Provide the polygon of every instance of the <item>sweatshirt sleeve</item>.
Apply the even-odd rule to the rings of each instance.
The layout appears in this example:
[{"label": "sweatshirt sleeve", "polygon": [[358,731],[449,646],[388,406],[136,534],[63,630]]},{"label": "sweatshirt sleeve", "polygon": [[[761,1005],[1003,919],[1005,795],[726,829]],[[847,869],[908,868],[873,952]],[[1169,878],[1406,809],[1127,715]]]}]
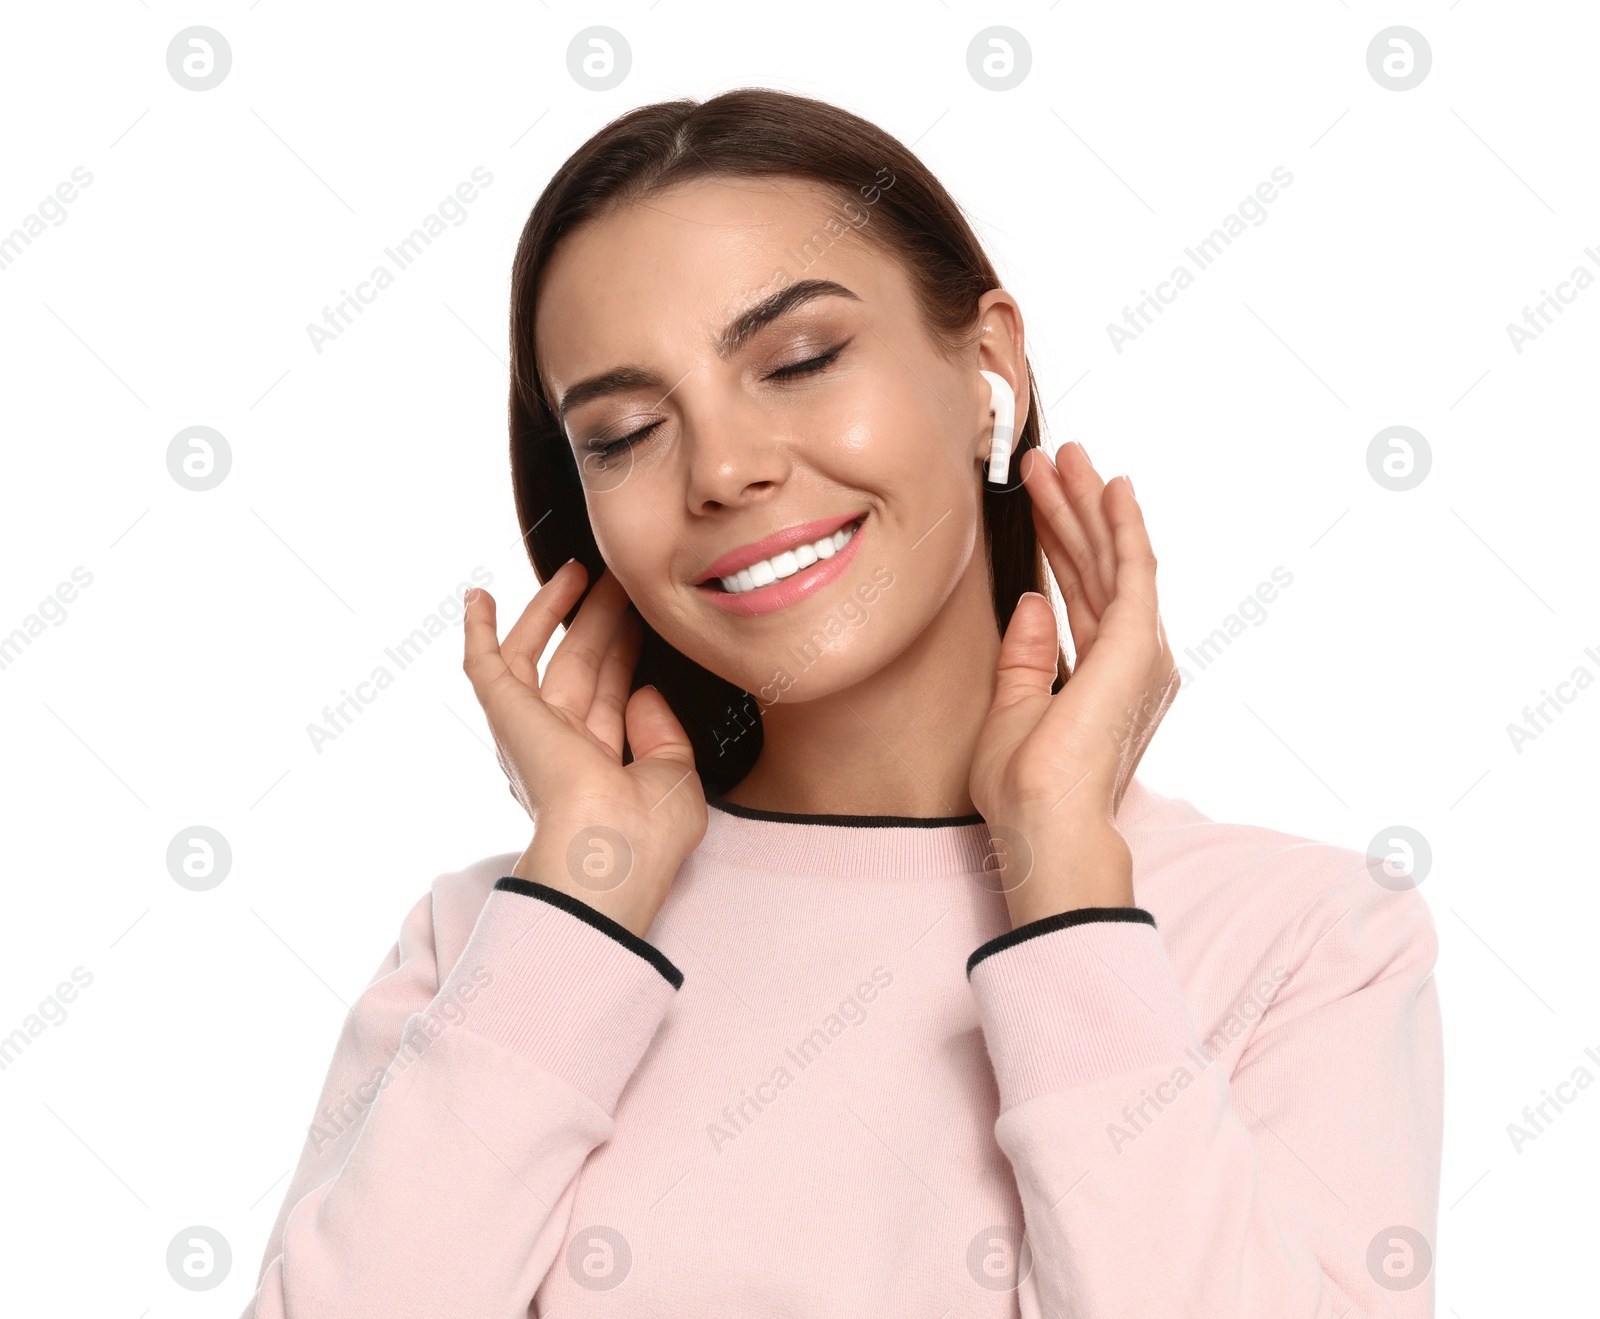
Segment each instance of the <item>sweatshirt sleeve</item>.
[{"label": "sweatshirt sleeve", "polygon": [[[1289,964],[1231,977],[1237,1000],[1222,1007],[1205,1042],[1198,1034],[1153,917],[1138,908],[1088,909],[1020,927],[974,952],[969,974],[1001,1099],[995,1134],[1013,1169],[1024,1212],[1026,1249],[1016,1259],[1022,1319],[1187,1316],[1191,1319],[1351,1319],[1363,1316],[1431,1317],[1442,1117],[1441,1025],[1433,969],[1438,947],[1431,917],[1418,893],[1383,890],[1361,869],[1358,879],[1332,886],[1287,940]],[[1221,940],[1201,956],[1227,959]]]},{"label": "sweatshirt sleeve", "polygon": [[561,1250],[579,1171],[590,1151],[610,1137],[615,1104],[670,1007],[683,976],[659,950],[591,907],[545,885],[508,877],[495,884],[454,967],[438,967],[431,892],[405,918],[398,941],[343,1025],[303,1151],[265,1251],[256,1291],[244,1319],[525,1319],[535,1291]]}]

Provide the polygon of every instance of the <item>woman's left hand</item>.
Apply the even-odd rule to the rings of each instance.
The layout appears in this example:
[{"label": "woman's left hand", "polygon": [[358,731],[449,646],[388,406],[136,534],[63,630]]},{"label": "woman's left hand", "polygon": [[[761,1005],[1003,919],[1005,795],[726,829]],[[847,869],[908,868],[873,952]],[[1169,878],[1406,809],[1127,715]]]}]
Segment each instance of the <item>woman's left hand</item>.
[{"label": "woman's left hand", "polygon": [[1133,906],[1131,852],[1114,821],[1122,796],[1157,725],[1176,694],[1180,680],[1157,608],[1156,560],[1131,484],[1125,476],[1103,483],[1079,444],[1063,445],[1059,463],[1037,448],[1022,455],[1021,468],[1041,543],[1066,605],[1077,660],[1069,680],[1056,695],[1058,635],[1054,609],[1044,597],[1030,591],[1019,600],[1002,641],[994,699],[977,743],[969,781],[969,795],[991,829],[1012,926],[1080,907]]}]

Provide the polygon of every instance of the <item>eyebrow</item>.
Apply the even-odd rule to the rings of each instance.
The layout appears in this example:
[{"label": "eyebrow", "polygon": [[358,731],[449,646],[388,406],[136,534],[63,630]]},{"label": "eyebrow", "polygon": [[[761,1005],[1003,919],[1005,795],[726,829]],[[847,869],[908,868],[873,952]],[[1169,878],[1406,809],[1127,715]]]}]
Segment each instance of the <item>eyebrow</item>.
[{"label": "eyebrow", "polygon": [[[769,323],[806,303],[822,297],[842,297],[860,301],[859,296],[845,286],[829,280],[809,279],[788,285],[734,317],[717,337],[716,348],[719,358],[727,360]],[[658,373],[639,367],[623,366],[578,381],[563,394],[558,407],[559,417],[564,426],[569,411],[600,398],[644,388],[668,388]]]}]

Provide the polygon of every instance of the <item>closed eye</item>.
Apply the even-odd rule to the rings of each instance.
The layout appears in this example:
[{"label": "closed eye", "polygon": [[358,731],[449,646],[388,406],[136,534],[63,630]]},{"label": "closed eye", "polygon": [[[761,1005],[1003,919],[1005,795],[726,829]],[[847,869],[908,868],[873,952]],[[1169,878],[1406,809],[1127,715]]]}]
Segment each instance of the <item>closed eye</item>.
[{"label": "closed eye", "polygon": [[[847,340],[818,356],[777,368],[764,377],[769,380],[789,380],[817,373],[824,370],[834,362],[851,341]],[[658,421],[607,443],[584,446],[586,453],[606,458],[621,452],[644,438],[662,424]]]},{"label": "closed eye", "polygon": [[786,379],[813,373],[824,369],[836,359],[850,341],[846,340],[832,349],[816,357],[778,368],[768,374],[767,379]]}]

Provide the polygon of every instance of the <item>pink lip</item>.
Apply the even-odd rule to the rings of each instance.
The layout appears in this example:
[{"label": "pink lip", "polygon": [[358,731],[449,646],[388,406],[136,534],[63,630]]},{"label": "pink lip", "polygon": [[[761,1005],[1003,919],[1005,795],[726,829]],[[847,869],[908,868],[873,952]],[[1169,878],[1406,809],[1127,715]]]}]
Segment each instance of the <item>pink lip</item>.
[{"label": "pink lip", "polygon": [[858,511],[792,526],[760,540],[732,550],[711,563],[695,584],[702,585],[712,580],[731,576],[752,564],[804,544],[815,542],[862,517],[863,513]]},{"label": "pink lip", "polygon": [[[860,513],[854,516],[813,523],[778,534],[772,541],[799,531],[808,533],[781,546],[743,559],[740,568],[796,544],[809,543],[863,516],[863,521],[843,548],[826,560],[820,560],[784,579],[748,592],[731,594],[714,585],[699,584],[699,589],[718,606],[731,613],[746,616],[755,616],[787,607],[816,592],[840,577],[856,555],[870,520]],[[746,552],[742,549],[727,557],[729,561]],[[809,528],[823,528],[814,533]],[[714,581],[718,573],[708,579]]]}]

